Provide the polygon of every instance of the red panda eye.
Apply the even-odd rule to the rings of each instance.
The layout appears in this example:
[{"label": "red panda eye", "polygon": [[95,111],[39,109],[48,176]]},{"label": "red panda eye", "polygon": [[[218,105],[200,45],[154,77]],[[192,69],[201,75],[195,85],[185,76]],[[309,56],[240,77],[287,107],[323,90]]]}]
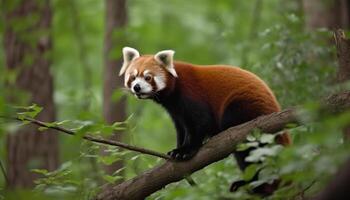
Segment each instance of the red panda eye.
[{"label": "red panda eye", "polygon": [[145,80],[149,82],[150,80],[151,82],[152,78],[151,76],[147,76],[146,75]]},{"label": "red panda eye", "polygon": [[135,76],[130,76],[130,80],[132,81],[135,80]]}]

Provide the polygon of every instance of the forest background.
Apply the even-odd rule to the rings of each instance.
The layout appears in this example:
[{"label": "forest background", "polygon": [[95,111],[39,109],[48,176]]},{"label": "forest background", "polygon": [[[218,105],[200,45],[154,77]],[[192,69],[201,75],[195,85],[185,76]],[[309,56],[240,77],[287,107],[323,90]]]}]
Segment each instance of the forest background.
[{"label": "forest background", "polygon": [[[59,134],[49,130],[26,125],[6,118],[0,118],[0,160],[4,169],[0,179],[0,199],[80,199],[91,199],[99,192],[103,183],[115,183],[132,178],[160,163],[162,159],[109,146],[107,147],[81,139],[86,132],[164,153],[172,149],[176,144],[175,130],[167,113],[159,106],[150,101],[140,101],[123,89],[122,78],[117,76],[121,65],[122,47],[129,46],[136,48],[143,54],[152,54],[165,49],[175,49],[175,59],[198,64],[227,64],[241,67],[255,73],[268,83],[276,95],[283,109],[299,105],[303,113],[302,121],[311,122],[301,126],[289,125],[294,145],[286,150],[271,144],[252,155],[253,159],[265,159],[265,173],[258,184],[280,176],[285,182],[293,181],[292,185],[284,186],[270,198],[290,198],[315,195],[325,187],[332,176],[348,157],[349,147],[343,140],[343,127],[350,122],[350,113],[345,111],[335,115],[319,114],[320,99],[350,86],[345,83],[340,86],[335,84],[338,65],[332,29],[341,28],[348,32],[350,24],[350,2],[341,0],[289,0],[255,0],[249,1],[227,0],[174,0],[170,1],[158,0],[149,1],[143,0],[44,0],[2,0],[0,7],[1,18],[0,29],[0,116],[36,117],[52,126],[58,125],[70,128],[78,133],[75,137]],[[191,175],[198,186],[189,188],[187,181],[176,182],[151,195],[148,199],[188,199],[257,198],[248,193],[249,188],[244,188],[235,193],[228,193],[231,181],[249,177],[262,166],[252,166],[242,174],[231,156]],[[257,131],[251,140],[270,140],[267,136]]]}]

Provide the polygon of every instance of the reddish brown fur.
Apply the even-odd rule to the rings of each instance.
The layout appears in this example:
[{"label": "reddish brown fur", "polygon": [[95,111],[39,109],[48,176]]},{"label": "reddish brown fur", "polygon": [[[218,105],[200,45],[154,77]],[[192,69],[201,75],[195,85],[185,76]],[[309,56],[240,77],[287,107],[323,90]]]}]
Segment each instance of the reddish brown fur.
[{"label": "reddish brown fur", "polygon": [[[220,65],[202,66],[181,62],[174,62],[175,69],[179,77],[178,78],[179,85],[185,94],[193,99],[205,102],[209,104],[216,115],[217,122],[220,122],[226,108],[228,104],[236,100],[243,100],[251,102],[249,108],[241,108],[251,110],[252,116],[256,113],[270,114],[271,113],[280,111],[280,107],[274,95],[267,85],[258,77],[252,73],[236,67]],[[173,90],[175,78],[156,62],[153,56],[142,56],[133,61],[133,62],[127,71],[132,71],[136,68],[139,74],[146,70],[150,70],[154,74],[161,74],[166,77],[167,82],[167,86],[166,90]],[[291,143],[291,139],[287,133],[279,135],[276,140],[279,144],[287,145]]]},{"label": "reddish brown fur", "polygon": [[[258,77],[254,74],[240,68],[220,65],[202,66],[179,62],[175,62],[175,68],[179,75],[181,74],[181,81],[184,88],[190,86],[187,91],[189,95],[194,95],[194,99],[200,99],[209,103],[214,111],[217,111],[217,119],[219,122],[228,104],[236,99],[249,99],[254,100],[255,105],[251,105],[253,111],[259,109],[266,114],[281,111],[280,107],[274,95],[267,85]],[[290,144],[291,140],[288,134],[283,134],[277,137],[277,142],[284,145]],[[195,91],[201,91],[200,93],[196,93]]]}]

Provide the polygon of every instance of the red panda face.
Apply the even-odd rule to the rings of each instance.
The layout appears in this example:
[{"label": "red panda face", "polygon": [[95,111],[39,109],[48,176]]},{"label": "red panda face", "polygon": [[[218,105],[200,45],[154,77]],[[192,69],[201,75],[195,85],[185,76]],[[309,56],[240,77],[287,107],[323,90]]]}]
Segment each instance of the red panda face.
[{"label": "red panda face", "polygon": [[168,79],[172,77],[178,77],[173,66],[173,56],[174,52],[170,50],[160,52],[153,56],[140,56],[137,50],[128,47],[124,47],[123,52],[124,62],[119,75],[125,74],[124,79],[124,83],[125,87],[129,89],[131,93],[135,95],[137,98],[142,99],[152,98],[155,97],[156,93],[166,88]]}]

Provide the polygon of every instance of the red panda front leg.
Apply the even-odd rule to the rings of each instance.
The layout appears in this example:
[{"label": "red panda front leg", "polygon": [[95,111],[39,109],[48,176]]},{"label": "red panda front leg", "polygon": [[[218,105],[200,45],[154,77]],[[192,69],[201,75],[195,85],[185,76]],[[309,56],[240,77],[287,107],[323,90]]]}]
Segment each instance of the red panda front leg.
[{"label": "red panda front leg", "polygon": [[178,148],[182,147],[184,143],[186,133],[185,130],[186,130],[184,125],[179,121],[175,119],[174,122],[174,123],[176,130],[177,147]]},{"label": "red panda front leg", "polygon": [[217,133],[214,117],[208,105],[191,98],[184,96],[177,96],[170,98],[169,102],[162,102],[164,107],[166,108],[172,118],[174,123],[177,130],[177,134],[178,144],[177,148],[173,150],[168,153],[171,157],[177,160],[188,160],[194,156],[202,145],[205,136],[211,136],[215,133]]},{"label": "red panda front leg", "polygon": [[196,127],[192,125],[187,125],[175,122],[175,126],[177,130],[177,148],[173,150],[168,153],[173,159],[178,160],[188,160],[194,156],[195,155],[202,144],[204,138],[203,134],[199,134],[199,133],[200,132],[196,131]]}]

